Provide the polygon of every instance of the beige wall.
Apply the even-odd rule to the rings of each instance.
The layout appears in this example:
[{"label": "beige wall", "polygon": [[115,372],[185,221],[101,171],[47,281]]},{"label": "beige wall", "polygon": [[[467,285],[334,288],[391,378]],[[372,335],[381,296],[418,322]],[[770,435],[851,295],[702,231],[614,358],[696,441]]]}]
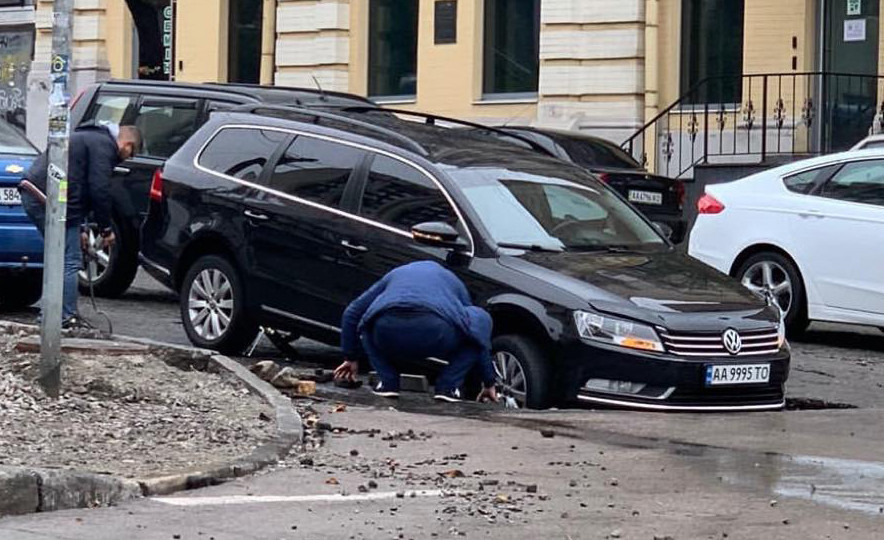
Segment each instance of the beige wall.
[{"label": "beige wall", "polygon": [[177,3],[175,36],[175,65],[176,80],[187,82],[222,82],[227,80],[227,44],[228,22],[228,0],[182,0]]}]

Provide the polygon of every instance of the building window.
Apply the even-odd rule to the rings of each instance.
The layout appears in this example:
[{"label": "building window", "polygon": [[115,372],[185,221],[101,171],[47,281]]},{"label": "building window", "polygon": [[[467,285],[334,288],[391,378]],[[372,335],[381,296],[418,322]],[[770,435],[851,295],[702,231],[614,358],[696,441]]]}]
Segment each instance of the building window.
[{"label": "building window", "polygon": [[538,87],[539,55],[540,0],[485,0],[484,27],[484,56],[483,93],[485,97],[493,97],[498,94],[513,97],[521,94],[527,97],[536,95]]},{"label": "building window", "polygon": [[256,84],[260,82],[262,35],[262,14],[263,0],[230,0],[229,11],[228,68],[228,82]]},{"label": "building window", "polygon": [[681,85],[682,94],[686,94],[696,87],[696,91],[687,97],[687,101],[694,104],[715,103],[737,104],[741,102],[742,86],[743,48],[744,0],[682,0]]},{"label": "building window", "polygon": [[417,72],[416,66],[417,62],[418,0],[370,0],[369,29],[368,95],[372,97],[385,97],[408,98],[416,95]]}]

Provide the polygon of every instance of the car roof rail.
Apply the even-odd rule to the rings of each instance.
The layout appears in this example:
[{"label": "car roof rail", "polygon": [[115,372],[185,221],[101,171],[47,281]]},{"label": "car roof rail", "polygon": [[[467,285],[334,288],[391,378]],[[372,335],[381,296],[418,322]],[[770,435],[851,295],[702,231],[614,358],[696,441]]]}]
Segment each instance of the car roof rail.
[{"label": "car roof rail", "polygon": [[425,124],[435,126],[437,121],[441,121],[473,128],[499,134],[517,140],[526,144],[533,150],[552,157],[559,157],[538,143],[526,137],[506,131],[502,129],[459,119],[427,113],[384,107],[380,108],[354,106],[342,108],[341,112],[370,113],[381,112],[388,113],[399,114],[421,118],[425,120]]},{"label": "car roof rail", "polygon": [[412,139],[393,130],[335,113],[292,106],[265,104],[248,104],[217,112],[237,112],[261,115],[261,111],[271,111],[286,114],[310,117],[313,124],[320,125],[321,119],[332,120],[358,127],[385,136],[402,144],[411,150],[423,156],[429,156],[427,149]]},{"label": "car roof rail", "polygon": [[251,83],[229,83],[209,81],[201,83],[208,86],[233,89],[248,89],[274,91],[285,91],[302,92],[306,94],[318,95],[321,99],[327,96],[345,98],[366,103],[366,106],[371,105],[377,107],[370,99],[354,94],[343,92],[314,89],[314,88],[283,86],[276,85],[270,86]]}]

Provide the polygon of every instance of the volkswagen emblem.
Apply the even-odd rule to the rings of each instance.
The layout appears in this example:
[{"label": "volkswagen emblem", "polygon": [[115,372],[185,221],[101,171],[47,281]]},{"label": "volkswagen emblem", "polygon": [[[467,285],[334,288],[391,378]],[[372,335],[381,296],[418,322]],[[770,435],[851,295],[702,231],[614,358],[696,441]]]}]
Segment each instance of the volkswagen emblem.
[{"label": "volkswagen emblem", "polygon": [[733,329],[727,329],[722,336],[722,341],[725,348],[731,355],[736,355],[741,351],[742,345],[741,337],[737,331]]}]

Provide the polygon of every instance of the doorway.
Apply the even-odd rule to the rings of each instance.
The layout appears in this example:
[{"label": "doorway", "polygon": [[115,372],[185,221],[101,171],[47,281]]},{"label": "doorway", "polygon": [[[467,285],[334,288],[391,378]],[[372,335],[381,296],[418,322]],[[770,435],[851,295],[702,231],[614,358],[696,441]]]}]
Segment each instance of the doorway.
[{"label": "doorway", "polygon": [[262,35],[263,0],[230,0],[229,9],[228,70],[228,82],[256,84],[260,82]]},{"label": "doorway", "polygon": [[137,75],[139,79],[156,80],[172,80],[174,71],[173,56],[174,0],[125,0],[132,16],[137,35],[138,64]]},{"label": "doorway", "polygon": [[878,91],[879,16],[880,0],[822,0],[822,38],[821,60],[823,75],[821,84],[823,111],[823,151],[834,152],[848,149],[868,134],[874,120],[879,100]]}]

